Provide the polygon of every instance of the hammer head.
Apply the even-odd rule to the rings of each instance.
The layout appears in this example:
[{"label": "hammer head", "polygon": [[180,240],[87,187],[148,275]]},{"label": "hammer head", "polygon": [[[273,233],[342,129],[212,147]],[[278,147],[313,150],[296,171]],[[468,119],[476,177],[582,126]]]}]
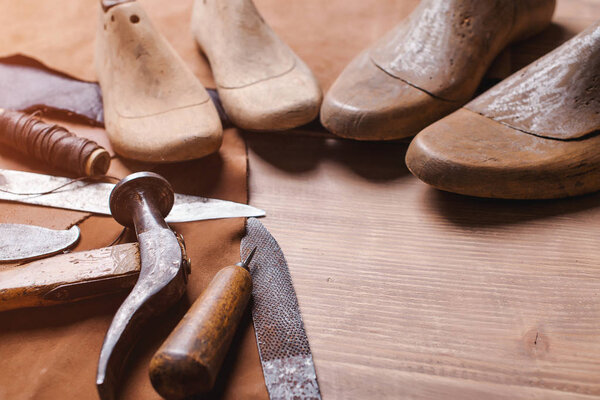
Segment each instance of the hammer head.
[{"label": "hammer head", "polygon": [[131,228],[135,228],[133,217],[135,210],[140,207],[140,203],[144,200],[155,207],[164,220],[172,209],[174,202],[174,192],[169,182],[161,176],[152,172],[139,172],[130,175],[119,182],[112,191],[110,196],[109,203],[112,216],[119,224]]}]

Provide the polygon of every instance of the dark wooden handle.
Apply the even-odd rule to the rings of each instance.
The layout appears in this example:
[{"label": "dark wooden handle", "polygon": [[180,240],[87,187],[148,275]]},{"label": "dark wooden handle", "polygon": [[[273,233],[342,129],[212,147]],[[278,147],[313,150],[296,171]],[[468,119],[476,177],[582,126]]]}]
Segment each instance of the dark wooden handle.
[{"label": "dark wooden handle", "polygon": [[20,112],[0,109],[0,143],[11,147],[61,170],[69,172],[78,177],[83,176],[102,175],[106,173],[111,161],[109,153],[95,142],[81,137],[76,136],[61,126],[46,124],[37,117]]},{"label": "dark wooden handle", "polygon": [[241,266],[228,266],[218,272],[204,292],[194,303],[190,309],[153,357],[150,364],[150,378],[154,387],[161,396],[170,399],[180,399],[194,394],[207,392],[213,387],[217,375],[250,297],[252,285],[250,273]]}]

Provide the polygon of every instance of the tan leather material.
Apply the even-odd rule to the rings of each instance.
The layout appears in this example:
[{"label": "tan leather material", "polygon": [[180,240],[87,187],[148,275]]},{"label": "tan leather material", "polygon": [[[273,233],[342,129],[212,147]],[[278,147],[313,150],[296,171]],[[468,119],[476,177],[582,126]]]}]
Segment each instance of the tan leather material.
[{"label": "tan leather material", "polygon": [[161,34],[156,30],[140,3],[133,1],[116,5],[105,11],[98,7],[99,19],[97,27],[96,48],[96,69],[103,96],[105,125],[114,148],[122,156],[140,161],[155,162],[181,161],[202,157],[217,151],[221,143],[222,127],[216,110],[205,89]]},{"label": "tan leather material", "polygon": [[438,121],[418,134],[411,143],[406,155],[406,163],[413,174],[423,181],[441,190],[478,197],[520,199],[540,199],[573,196],[600,190],[600,135],[581,141],[565,141],[543,138],[525,133],[463,108]]},{"label": "tan leather material", "polygon": [[540,136],[562,140],[577,139],[596,132],[600,129],[600,22],[597,22],[577,36],[532,64],[517,72],[465,106],[468,109],[514,128]]},{"label": "tan leather material", "polygon": [[[375,2],[354,1],[351,5],[347,0],[308,0],[300,2],[283,2],[279,0],[255,0],[254,2],[264,18],[278,35],[303,59],[315,74],[324,89],[329,88],[335,79],[352,58],[391,29],[418,4],[420,0],[379,0]],[[0,36],[0,54],[7,55],[20,53],[33,56],[51,68],[66,72],[80,79],[97,81],[94,69],[94,53],[95,29],[98,18],[96,11],[100,0],[80,0],[75,2],[40,0],[22,0],[17,7],[10,2],[3,4],[3,11],[0,15],[0,28],[5,35]],[[171,1],[166,8],[163,0],[139,0],[155,26],[200,80],[205,87],[215,88],[215,84],[208,62],[198,55],[197,45],[189,30],[193,0]]]},{"label": "tan leather material", "polygon": [[232,122],[240,128],[250,130],[285,130],[305,124],[313,120],[318,114],[322,98],[322,94],[318,82],[309,68],[276,34],[259,13],[252,0],[196,0],[193,9],[191,27],[200,48],[205,54],[210,62],[223,106]]},{"label": "tan leather material", "polygon": [[[99,352],[108,326],[124,296],[110,296],[62,306],[0,313],[0,395],[0,399],[22,400],[67,399],[98,400],[95,379]],[[0,16],[0,48],[3,54],[24,53],[73,76],[94,80],[93,53],[99,0],[68,1],[64,0],[36,0],[19,2],[4,2]],[[170,313],[159,318],[141,336],[121,379],[120,399],[161,399],[153,389],[148,376],[148,366],[152,355],[219,269],[239,261],[239,242],[244,232],[243,219],[180,223],[173,227],[185,237],[192,263],[187,299],[179,303]],[[76,134],[96,141],[113,155],[109,174],[121,177],[135,171],[151,169],[165,176],[178,192],[242,202],[246,202],[246,161],[245,144],[236,130],[225,131],[222,148],[217,153],[202,159],[169,165],[156,165],[126,160],[116,156],[103,129],[59,121],[48,121],[60,123]],[[81,230],[81,239],[74,251],[106,247],[116,236],[122,228],[109,217],[90,216],[86,213],[1,202],[0,209],[1,222],[36,224],[50,228],[62,229],[77,223]],[[246,317],[226,359],[214,391],[208,398],[229,399],[268,399],[250,319]],[[140,1],[159,29],[197,75],[210,84],[209,68],[203,64],[188,28],[192,2],[180,1],[164,6],[164,1]],[[5,147],[0,147],[0,167],[60,175],[61,171],[44,165]]]}]

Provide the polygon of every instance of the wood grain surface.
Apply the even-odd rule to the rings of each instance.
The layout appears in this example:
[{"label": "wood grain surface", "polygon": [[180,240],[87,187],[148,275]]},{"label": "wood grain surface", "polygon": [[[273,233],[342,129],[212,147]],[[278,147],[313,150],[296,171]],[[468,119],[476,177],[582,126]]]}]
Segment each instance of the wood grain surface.
[{"label": "wood grain surface", "polygon": [[125,158],[145,162],[163,163],[168,162],[178,162],[200,158],[217,152],[221,146],[223,130],[217,111],[204,87],[163,35],[154,25],[142,5],[137,2],[126,2],[110,8],[105,12],[98,6],[99,21],[96,25],[95,56],[96,73],[102,92],[106,133],[115,151]]},{"label": "wood grain surface", "polygon": [[543,31],[550,23],[555,7],[555,0],[486,1],[442,0],[422,0],[414,11],[373,44],[364,50],[346,66],[325,95],[319,119],[327,129],[338,136],[360,140],[389,140],[411,137],[432,123],[457,109],[471,98],[490,66],[507,45]]},{"label": "wood grain surface", "polygon": [[240,323],[244,316],[252,291],[252,278],[248,270],[240,265],[232,265],[224,268],[219,271],[200,296],[193,304],[154,355],[150,363],[149,372],[152,383],[157,392],[167,399],[183,399],[194,395],[208,393],[213,387]]},{"label": "wood grain surface", "polygon": [[[472,399],[580,399],[600,397],[600,254],[596,226],[600,219],[600,194],[564,200],[535,202],[482,200],[440,192],[425,185],[408,173],[403,163],[406,145],[398,143],[370,144],[312,137],[296,138],[262,134],[248,134],[251,204],[266,209],[269,216],[263,221],[277,239],[287,257],[313,353],[323,399],[430,399],[449,398]],[[508,52],[512,72],[541,56],[600,18],[600,1],[592,0],[559,1],[553,25],[540,36],[512,47]],[[331,59],[334,71],[345,60]]]},{"label": "wood grain surface", "polygon": [[317,117],[322,99],[322,93],[316,78],[306,65],[274,32],[265,21],[251,0],[218,0],[209,2],[196,0],[192,12],[191,29],[200,49],[209,61],[222,105],[233,124],[240,128],[254,131],[259,130],[281,131],[304,125]]},{"label": "wood grain surface", "polygon": [[26,263],[14,264],[7,268],[0,266],[0,311],[12,310],[20,308],[45,306],[82,300],[91,297],[113,293],[130,289],[135,284],[140,270],[139,251],[137,243],[128,243],[120,245],[82,252],[68,253]]}]

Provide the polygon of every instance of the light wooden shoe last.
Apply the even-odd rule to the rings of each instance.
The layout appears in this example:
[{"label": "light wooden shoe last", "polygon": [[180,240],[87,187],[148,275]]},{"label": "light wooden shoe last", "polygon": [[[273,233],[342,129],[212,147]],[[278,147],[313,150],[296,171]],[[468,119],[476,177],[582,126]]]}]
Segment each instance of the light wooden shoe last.
[{"label": "light wooden shoe last", "polygon": [[118,2],[106,10],[100,9],[100,19],[96,41],[96,70],[103,95],[105,124],[107,133],[116,152],[127,158],[150,162],[172,162],[199,158],[218,151],[222,140],[222,126],[215,107],[202,85],[160,33],[156,31],[142,7],[136,1]]},{"label": "light wooden shoe last", "polygon": [[322,98],[322,93],[315,77],[306,65],[273,31],[263,20],[251,0],[197,0],[194,4],[192,19],[192,30],[199,46],[209,60],[222,104],[228,116],[236,126],[249,130],[283,130],[293,128],[312,121],[318,114]]},{"label": "light wooden shoe last", "polygon": [[407,165],[413,174],[425,182],[443,190],[474,196],[521,199],[542,199],[572,196],[600,190],[600,21],[557,49],[503,81],[459,110],[435,123],[418,134],[409,147],[406,157]]},{"label": "light wooden shoe last", "polygon": [[325,97],[321,112],[321,123],[335,135],[361,140],[389,140],[413,136],[428,125],[458,108],[470,99],[493,60],[507,44],[538,32],[548,25],[553,13],[555,0],[423,0],[410,16],[349,64],[335,82]]}]

